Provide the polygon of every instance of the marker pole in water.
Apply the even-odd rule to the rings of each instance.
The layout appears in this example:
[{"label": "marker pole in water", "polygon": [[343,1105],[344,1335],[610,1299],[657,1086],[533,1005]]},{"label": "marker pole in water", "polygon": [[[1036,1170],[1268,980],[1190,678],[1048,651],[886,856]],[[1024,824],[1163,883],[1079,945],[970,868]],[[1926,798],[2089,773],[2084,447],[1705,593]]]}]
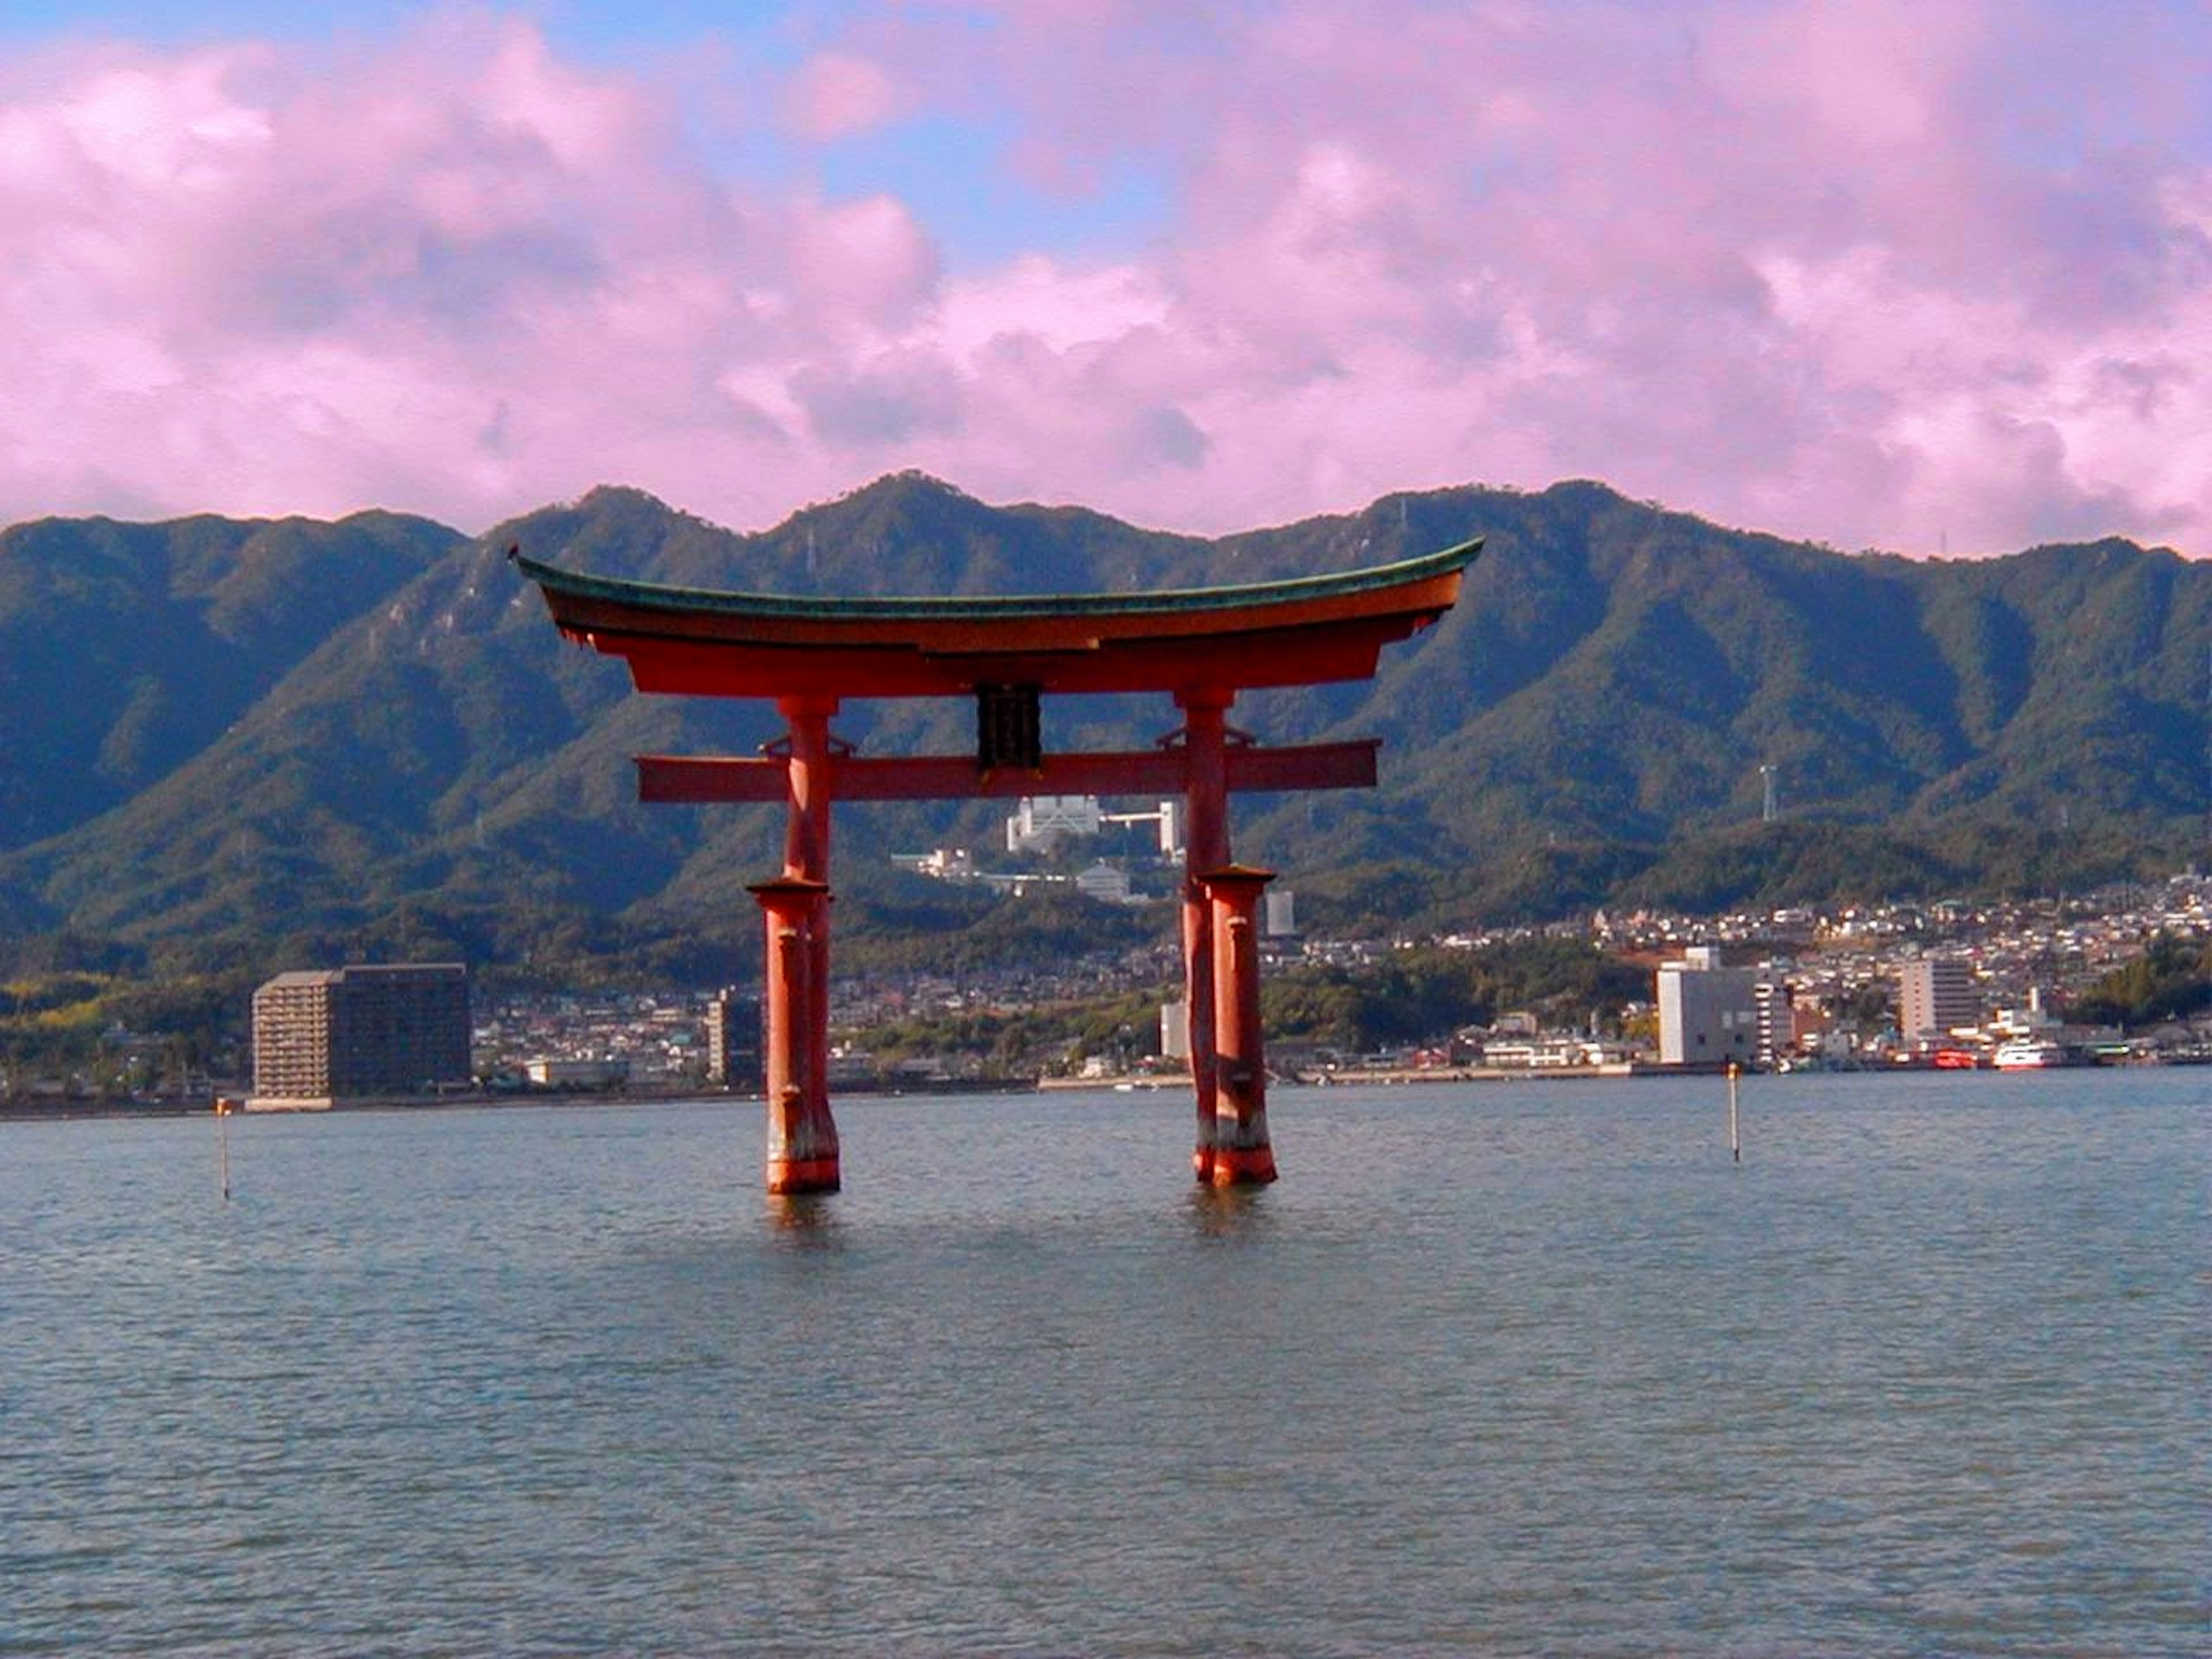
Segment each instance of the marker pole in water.
[{"label": "marker pole in water", "polygon": [[222,1198],[227,1203],[232,1199],[228,1139],[228,1119],[233,1104],[228,1097],[217,1096],[214,1103],[214,1109],[218,1121],[219,1170]]},{"label": "marker pole in water", "polygon": [[1740,1121],[1738,1105],[1738,1081],[1740,1067],[1731,1060],[1727,1066],[1729,1136],[1733,1162],[1738,1164],[1741,1162],[1741,1152]]}]

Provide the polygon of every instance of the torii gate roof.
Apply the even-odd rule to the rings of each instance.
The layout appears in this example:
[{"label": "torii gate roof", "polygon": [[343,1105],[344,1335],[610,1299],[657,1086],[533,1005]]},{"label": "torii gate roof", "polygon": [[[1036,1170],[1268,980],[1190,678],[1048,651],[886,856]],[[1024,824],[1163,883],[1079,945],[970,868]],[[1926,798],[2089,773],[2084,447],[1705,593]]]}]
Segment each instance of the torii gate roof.
[{"label": "torii gate roof", "polygon": [[1455,602],[1464,570],[1481,550],[1479,538],[1422,557],[1345,572],[1270,582],[1134,593],[872,598],[782,596],[687,588],[583,574],[512,554],[519,570],[538,586],[564,635],[626,661],[640,691],[743,696],[890,696],[967,695],[981,685],[1030,684],[1047,692],[1227,690],[1371,678],[1381,647],[1429,625]]}]

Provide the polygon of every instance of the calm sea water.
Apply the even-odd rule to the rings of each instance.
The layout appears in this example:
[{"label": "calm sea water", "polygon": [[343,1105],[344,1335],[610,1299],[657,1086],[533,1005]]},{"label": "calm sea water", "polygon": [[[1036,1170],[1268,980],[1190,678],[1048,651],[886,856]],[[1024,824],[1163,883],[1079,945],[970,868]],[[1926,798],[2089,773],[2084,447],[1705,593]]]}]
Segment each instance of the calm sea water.
[{"label": "calm sea water", "polygon": [[1731,1167],[1717,1080],[1278,1091],[1272,1103],[1283,1182],[1255,1196],[1210,1197],[1188,1184],[1188,1108],[1172,1094],[842,1102],[846,1193],[787,1208],[760,1194],[758,1108],[728,1104],[345,1115],[233,1122],[234,1202],[219,1200],[213,1120],[0,1126],[0,1650],[10,1653],[1807,1653],[2203,1654],[2208,1639],[2208,1183],[2212,1073],[1752,1079],[1744,1087],[1746,1162]]}]

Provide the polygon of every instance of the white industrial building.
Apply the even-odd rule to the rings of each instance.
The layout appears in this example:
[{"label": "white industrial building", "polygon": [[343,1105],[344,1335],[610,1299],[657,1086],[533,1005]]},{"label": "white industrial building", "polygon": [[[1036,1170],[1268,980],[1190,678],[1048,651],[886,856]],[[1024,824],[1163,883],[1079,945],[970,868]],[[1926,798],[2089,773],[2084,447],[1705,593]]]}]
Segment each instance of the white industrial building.
[{"label": "white industrial building", "polygon": [[1097,799],[1089,795],[1042,795],[1021,798],[1016,812],[1006,820],[1006,850],[1017,854],[1044,850],[1069,839],[1097,836],[1102,819]]},{"label": "white industrial building", "polygon": [[1127,872],[1101,860],[1079,873],[1073,878],[1076,888],[1088,897],[1108,903],[1128,903],[1132,902],[1132,884]]},{"label": "white industrial building", "polygon": [[1182,811],[1180,803],[1170,799],[1159,801],[1155,808],[1124,812],[1104,811],[1097,797],[1086,795],[1042,795],[1021,798],[1015,813],[1005,820],[1006,849],[1012,854],[1041,853],[1070,839],[1097,837],[1107,825],[1150,824],[1155,828],[1157,849],[1163,859],[1170,860],[1182,854]]},{"label": "white industrial building", "polygon": [[1657,969],[1656,984],[1661,1063],[1669,1065],[1710,1065],[1732,1062],[1748,1067],[1759,1060],[1762,1012],[1759,986],[1771,978],[1761,969],[1723,967],[1717,946],[1692,946],[1681,961],[1662,963]]}]

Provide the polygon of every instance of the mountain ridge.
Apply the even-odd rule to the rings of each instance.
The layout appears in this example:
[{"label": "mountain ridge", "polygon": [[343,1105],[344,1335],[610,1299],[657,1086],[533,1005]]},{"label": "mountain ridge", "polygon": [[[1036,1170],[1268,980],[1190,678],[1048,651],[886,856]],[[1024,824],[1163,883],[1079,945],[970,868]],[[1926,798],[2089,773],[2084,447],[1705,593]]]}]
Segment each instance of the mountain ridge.
[{"label": "mountain ridge", "polygon": [[[404,515],[135,526],[56,519],[0,531],[0,641],[27,647],[0,676],[0,715],[20,734],[0,775],[0,926],[133,938],[254,938],[309,925],[337,936],[390,935],[410,916],[512,957],[542,933],[667,934],[709,906],[728,924],[781,840],[764,810],[644,809],[629,799],[633,751],[746,752],[781,729],[762,705],[636,696],[618,665],[562,642],[502,554],[510,544],[568,568],[688,586],[792,592],[1106,592],[1269,579],[1389,562],[1482,534],[1487,544],[1453,614],[1386,657],[1373,683],[1249,694],[1231,718],[1275,743],[1370,734],[1386,738],[1382,787],[1367,797],[1255,798],[1237,806],[1238,850],[1283,864],[1322,902],[1371,902],[1379,871],[1401,874],[1417,911],[1528,915],[1648,896],[1744,864],[1746,840],[1770,842],[1766,884],[1844,880],[1852,856],[1970,879],[1993,839],[2036,851],[2022,867],[2094,872],[2194,850],[2206,813],[2206,719],[2196,678],[2212,647],[2212,568],[2113,538],[1972,562],[1853,554],[1715,526],[1580,480],[1529,493],[1462,486],[1387,495],[1363,509],[1213,539],[1146,531],[1079,507],[991,506],[924,474],[896,474],[752,533],[727,531],[622,485],[519,515],[474,538]],[[895,889],[881,855],[895,844],[988,837],[996,808],[982,805],[841,812],[840,884],[861,903]],[[871,752],[964,751],[972,714],[947,701],[846,706],[837,728]],[[1048,699],[1048,747],[1146,743],[1175,721],[1163,699]],[[1788,825],[1758,825],[1761,763],[1777,766]]]}]

